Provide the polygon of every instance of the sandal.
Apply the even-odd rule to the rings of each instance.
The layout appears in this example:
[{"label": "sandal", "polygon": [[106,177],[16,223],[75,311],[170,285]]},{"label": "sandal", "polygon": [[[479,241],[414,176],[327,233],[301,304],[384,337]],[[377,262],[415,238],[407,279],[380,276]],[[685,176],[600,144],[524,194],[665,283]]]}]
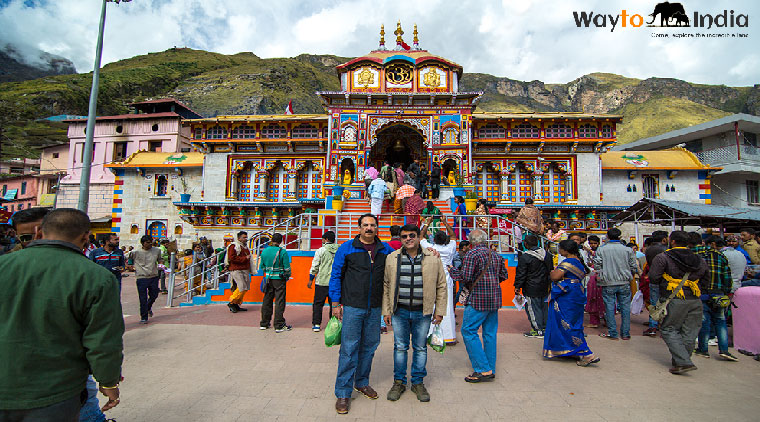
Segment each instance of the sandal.
[{"label": "sandal", "polygon": [[472,374],[464,378],[465,381],[471,383],[476,383],[488,381],[492,381],[495,377],[495,374],[491,374],[485,375],[479,372],[473,372]]},{"label": "sandal", "polygon": [[595,358],[589,360],[581,359],[576,362],[576,365],[583,367],[587,367],[592,364],[595,364],[601,361],[599,357],[595,357]]}]

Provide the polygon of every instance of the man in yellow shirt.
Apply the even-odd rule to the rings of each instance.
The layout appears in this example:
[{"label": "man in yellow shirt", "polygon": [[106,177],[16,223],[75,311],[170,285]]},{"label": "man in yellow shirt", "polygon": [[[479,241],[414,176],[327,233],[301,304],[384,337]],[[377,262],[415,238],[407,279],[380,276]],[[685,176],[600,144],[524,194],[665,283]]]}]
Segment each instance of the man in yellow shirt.
[{"label": "man in yellow shirt", "polygon": [[755,239],[756,234],[754,229],[750,228],[742,229],[740,234],[743,244],[743,248],[748,254],[752,263],[752,264],[756,265],[760,264],[760,245]]}]

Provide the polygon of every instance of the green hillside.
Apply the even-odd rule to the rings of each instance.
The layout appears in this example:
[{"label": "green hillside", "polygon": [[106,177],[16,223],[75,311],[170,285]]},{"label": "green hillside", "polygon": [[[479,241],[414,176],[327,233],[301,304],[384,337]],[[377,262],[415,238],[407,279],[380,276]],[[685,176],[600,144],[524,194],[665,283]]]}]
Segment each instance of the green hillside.
[{"label": "green hillside", "polygon": [[[324,110],[315,91],[340,89],[335,66],[351,59],[337,56],[304,54],[291,58],[261,59],[251,52],[228,55],[185,48],[175,48],[139,56],[106,65],[102,70],[98,110],[99,115],[126,113],[129,103],[146,99],[173,96],[203,115],[280,113],[291,99],[296,113],[318,113]],[[760,115],[760,86],[735,88],[726,86],[691,84],[681,80],[663,78],[635,79],[608,73],[593,73],[564,84],[545,84],[540,81],[525,82],[486,74],[465,73],[460,80],[460,91],[484,91],[477,110],[515,112],[540,111],[579,111],[623,114],[623,122],[618,134],[621,143],[706,121],[736,112]],[[92,74],[73,74],[46,77],[18,82],[0,83],[0,138],[2,158],[39,155],[35,147],[67,141],[65,124],[37,120],[48,116],[64,114],[86,115]]]},{"label": "green hillside", "polygon": [[669,97],[650,98],[642,104],[631,103],[613,112],[624,116],[623,124],[618,129],[618,143],[625,143],[686,127],[691,126],[724,117],[731,114],[730,112],[719,110],[686,100]]}]

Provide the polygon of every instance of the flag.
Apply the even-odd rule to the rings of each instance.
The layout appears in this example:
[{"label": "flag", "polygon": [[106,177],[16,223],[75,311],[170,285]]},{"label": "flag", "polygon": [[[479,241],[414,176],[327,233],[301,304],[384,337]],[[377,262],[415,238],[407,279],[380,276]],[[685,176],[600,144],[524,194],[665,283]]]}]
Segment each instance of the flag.
[{"label": "flag", "polygon": [[403,49],[407,51],[411,50],[411,48],[408,44],[403,41],[401,41],[401,45]]},{"label": "flag", "polygon": [[285,113],[286,115],[290,115],[294,114],[293,111],[292,105],[292,101],[291,99],[285,109]]}]

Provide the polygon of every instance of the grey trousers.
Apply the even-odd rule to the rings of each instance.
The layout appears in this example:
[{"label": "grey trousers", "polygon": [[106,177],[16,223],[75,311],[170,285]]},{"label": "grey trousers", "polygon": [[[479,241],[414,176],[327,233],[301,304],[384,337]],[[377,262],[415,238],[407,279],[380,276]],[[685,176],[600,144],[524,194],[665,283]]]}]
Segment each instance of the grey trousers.
[{"label": "grey trousers", "polygon": [[702,302],[698,299],[691,299],[687,300],[675,298],[668,304],[666,317],[660,326],[662,337],[669,349],[673,361],[676,366],[688,366],[693,365],[691,358],[702,323]]}]

